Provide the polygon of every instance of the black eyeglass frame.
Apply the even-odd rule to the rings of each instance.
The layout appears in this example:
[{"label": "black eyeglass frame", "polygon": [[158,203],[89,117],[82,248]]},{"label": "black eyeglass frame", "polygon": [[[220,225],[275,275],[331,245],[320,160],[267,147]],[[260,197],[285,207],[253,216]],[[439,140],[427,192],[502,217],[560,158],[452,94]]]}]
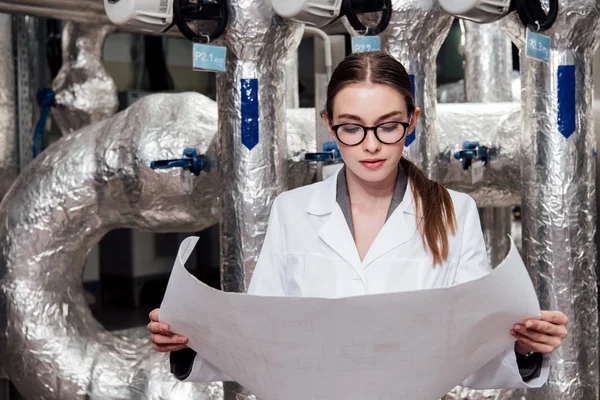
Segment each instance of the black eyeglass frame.
[{"label": "black eyeglass frame", "polygon": [[[410,122],[391,121],[387,121],[372,127],[366,127],[362,125],[355,123],[345,123],[341,124],[333,125],[331,127],[337,139],[343,144],[351,147],[360,145],[366,139],[368,132],[372,130],[376,138],[379,142],[383,144],[387,144],[391,145],[399,142],[406,137],[406,131],[410,126]],[[399,124],[404,127],[404,132],[402,136],[399,140],[390,143],[382,141],[377,134],[377,130],[380,126],[385,125],[391,123]],[[363,129],[364,134],[362,139],[358,143],[354,144],[347,144],[341,140],[337,132],[340,127],[349,125],[356,126]]]}]

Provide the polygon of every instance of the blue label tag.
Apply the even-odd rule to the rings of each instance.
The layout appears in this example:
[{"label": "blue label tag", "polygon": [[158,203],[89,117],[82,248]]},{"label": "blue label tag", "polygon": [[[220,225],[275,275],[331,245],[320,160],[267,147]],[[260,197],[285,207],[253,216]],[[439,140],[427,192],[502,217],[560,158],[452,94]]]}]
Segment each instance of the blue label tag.
[{"label": "blue label tag", "polygon": [[379,36],[356,36],[352,38],[352,52],[355,53],[366,52],[381,51],[381,41]]},{"label": "blue label tag", "polygon": [[576,69],[574,65],[565,65],[561,66],[558,66],[557,75],[557,105],[558,111],[557,122],[559,131],[565,138],[569,138],[576,130]]},{"label": "blue label tag", "polygon": [[[416,138],[416,127],[412,132],[408,133],[405,140],[405,147],[409,146],[413,143]],[[409,76],[411,84],[411,89],[413,97],[414,99],[415,97],[415,76],[414,74],[410,74]]]},{"label": "blue label tag", "polygon": [[550,37],[531,31],[528,28],[526,35],[526,56],[530,58],[545,62],[548,62],[549,58],[550,50],[550,45],[551,41]]},{"label": "blue label tag", "polygon": [[258,143],[259,141],[259,104],[258,81],[257,79],[241,79],[241,136],[242,144],[251,151]]},{"label": "blue label tag", "polygon": [[215,46],[197,43],[194,43],[193,48],[193,66],[194,70],[224,71],[226,68],[226,48],[222,46]]}]

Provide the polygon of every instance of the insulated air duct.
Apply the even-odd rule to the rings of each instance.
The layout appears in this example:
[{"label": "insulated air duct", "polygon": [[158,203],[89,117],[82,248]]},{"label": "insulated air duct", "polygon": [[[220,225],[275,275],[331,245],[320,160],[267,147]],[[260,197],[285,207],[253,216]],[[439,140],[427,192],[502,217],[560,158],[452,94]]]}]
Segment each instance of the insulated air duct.
[{"label": "insulated air duct", "polygon": [[[86,256],[107,231],[121,227],[129,227],[146,231],[198,231],[219,222],[219,213],[216,168],[197,177],[190,177],[190,187],[182,183],[183,170],[153,171],[149,162],[158,159],[178,158],[185,147],[195,147],[216,165],[216,103],[196,93],[146,96],[123,112],[64,137],[39,156],[23,171],[0,207],[0,258],[0,304],[7,315],[8,327],[2,336],[8,340],[0,355],[10,378],[21,393],[28,399],[100,399],[105,400],[146,399],[164,399],[217,400],[222,393],[220,384],[198,385],[176,382],[169,373],[167,356],[152,351],[144,328],[117,334],[107,332],[93,317],[84,299],[81,280]],[[290,120],[290,159],[298,159],[308,150],[314,151],[314,137],[311,130],[315,122],[303,123],[314,111],[293,114]],[[291,180],[293,185],[305,184],[306,176],[300,182]],[[291,161],[291,165],[301,164],[306,172],[306,163]]]},{"label": "insulated air duct", "polygon": [[[269,0],[229,0],[230,19],[228,28],[222,38],[228,49],[227,71],[217,77],[219,124],[220,200],[222,217],[221,224],[221,267],[222,289],[226,291],[245,292],[252,275],[265,235],[272,203],[276,196],[288,187],[285,166],[286,132],[285,117],[286,113],[284,64],[292,52],[296,52],[302,36],[301,25],[291,22],[282,22],[273,10]],[[225,395],[227,400],[246,398],[246,393],[235,383],[225,383]],[[314,135],[314,128],[309,131]]]},{"label": "insulated air duct", "polygon": [[506,30],[521,50],[521,66],[523,131],[521,143],[522,189],[523,257],[533,279],[543,309],[556,309],[568,314],[570,335],[552,356],[549,381],[542,389],[528,392],[527,399],[580,400],[598,399],[599,382],[598,359],[598,323],[596,259],[595,140],[593,117],[592,63],[600,32],[600,5],[597,0],[560,0],[558,17],[553,27],[542,33],[550,37],[547,62],[526,57],[525,32],[522,22],[513,14],[506,23]]},{"label": "insulated air duct", "polygon": [[63,64],[53,83],[53,89],[56,94],[56,105],[53,111],[53,118],[63,134],[71,133],[92,123],[112,116],[118,109],[117,85],[105,70],[102,61],[103,46],[107,36],[116,29],[112,26],[106,25],[102,26],[69,22],[64,27],[62,38]]}]

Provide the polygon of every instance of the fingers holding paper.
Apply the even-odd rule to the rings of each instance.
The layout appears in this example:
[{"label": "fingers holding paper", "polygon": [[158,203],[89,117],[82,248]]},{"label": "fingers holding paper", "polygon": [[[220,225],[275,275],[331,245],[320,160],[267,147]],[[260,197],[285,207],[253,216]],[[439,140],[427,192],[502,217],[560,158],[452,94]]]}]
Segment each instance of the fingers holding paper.
[{"label": "fingers holding paper", "polygon": [[539,319],[532,319],[528,320],[523,324],[515,324],[510,333],[518,340],[515,347],[516,353],[525,354],[532,352],[547,354],[551,353],[561,346],[563,339],[567,338],[568,332],[567,328],[568,318],[564,313],[557,311],[542,311],[542,317]]},{"label": "fingers holding paper", "polygon": [[169,325],[165,323],[161,323],[158,319],[159,309],[155,309],[149,314],[150,322],[147,326],[147,328],[150,333],[150,340],[154,349],[155,350],[161,352],[168,352],[181,350],[187,347],[187,338],[183,336],[171,333]]}]

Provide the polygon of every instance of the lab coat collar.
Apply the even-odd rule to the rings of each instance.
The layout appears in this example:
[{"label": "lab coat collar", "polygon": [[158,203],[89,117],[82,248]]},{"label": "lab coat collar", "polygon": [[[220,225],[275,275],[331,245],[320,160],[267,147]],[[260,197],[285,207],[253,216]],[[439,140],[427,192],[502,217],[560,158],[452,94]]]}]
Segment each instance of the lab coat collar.
[{"label": "lab coat collar", "polygon": [[363,261],[361,262],[355,242],[342,211],[336,201],[337,181],[338,171],[321,184],[324,186],[316,190],[309,202],[307,212],[312,215],[323,216],[329,215],[318,234],[324,242],[350,265],[361,279],[366,283],[366,276],[364,270],[370,263],[392,249],[410,240],[414,235],[416,228],[416,221],[414,217],[405,218],[405,214],[415,214],[410,179],[402,201],[388,219],[371,246]]},{"label": "lab coat collar", "polygon": [[[332,213],[337,204],[336,200],[337,190],[337,180],[340,170],[339,170],[321,183],[322,187],[315,191],[309,201],[307,212],[314,215],[326,215]],[[409,177],[406,190],[401,203],[397,207],[396,211],[400,210],[409,214],[416,215],[414,200],[412,194],[412,185]]]}]

